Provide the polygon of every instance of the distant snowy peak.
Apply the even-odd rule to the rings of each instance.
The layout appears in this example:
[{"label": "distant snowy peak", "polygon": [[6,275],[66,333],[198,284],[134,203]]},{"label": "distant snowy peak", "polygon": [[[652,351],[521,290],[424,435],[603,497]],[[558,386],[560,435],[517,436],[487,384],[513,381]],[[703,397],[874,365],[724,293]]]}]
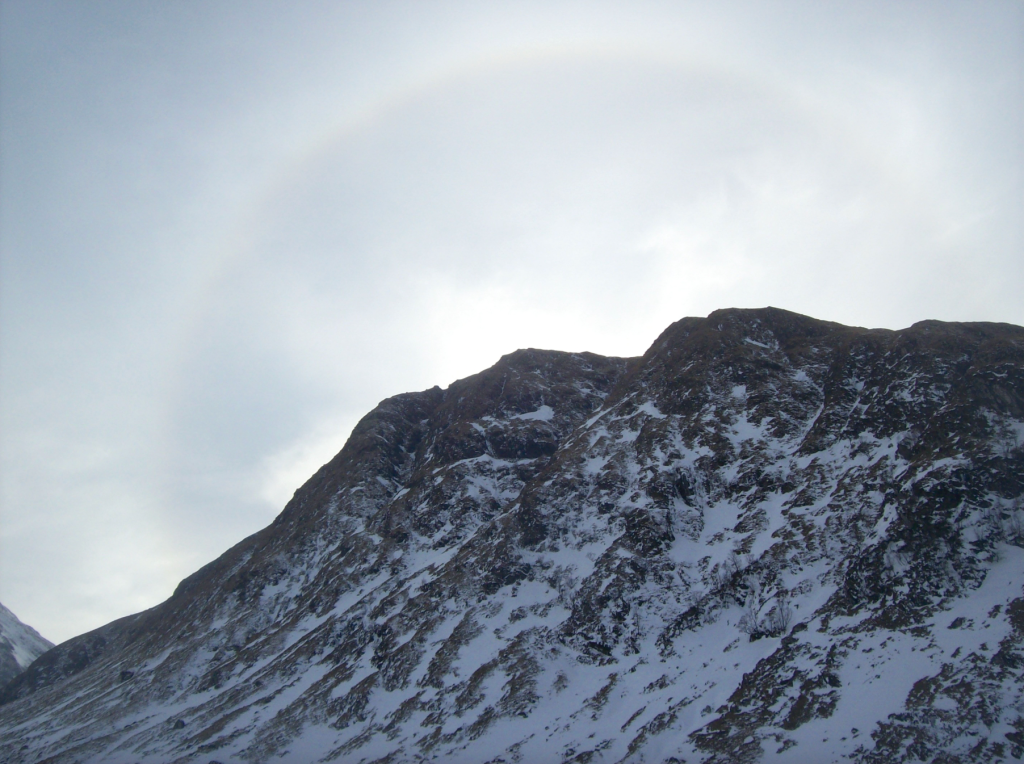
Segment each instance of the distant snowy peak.
[{"label": "distant snowy peak", "polygon": [[10,610],[0,603],[0,686],[5,685],[24,670],[39,656],[51,648],[53,644],[44,638],[32,628],[21,622]]}]

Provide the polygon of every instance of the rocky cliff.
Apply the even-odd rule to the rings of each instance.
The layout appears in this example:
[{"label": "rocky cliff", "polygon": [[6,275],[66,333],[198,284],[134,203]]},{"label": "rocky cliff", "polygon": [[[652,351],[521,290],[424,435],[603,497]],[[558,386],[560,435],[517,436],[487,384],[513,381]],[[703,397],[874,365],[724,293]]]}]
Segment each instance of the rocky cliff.
[{"label": "rocky cliff", "polygon": [[359,423],[343,450],[301,487],[274,523],[182,582],[168,602],[62,644],[39,659],[0,694],[0,759],[12,762],[315,762],[808,762],[990,762],[1024,757],[1024,329],[1010,325],[922,322],[902,331],[853,329],[770,308],[722,311],[673,323],[641,359],[528,350],[511,353],[490,369],[448,387],[387,399]]}]

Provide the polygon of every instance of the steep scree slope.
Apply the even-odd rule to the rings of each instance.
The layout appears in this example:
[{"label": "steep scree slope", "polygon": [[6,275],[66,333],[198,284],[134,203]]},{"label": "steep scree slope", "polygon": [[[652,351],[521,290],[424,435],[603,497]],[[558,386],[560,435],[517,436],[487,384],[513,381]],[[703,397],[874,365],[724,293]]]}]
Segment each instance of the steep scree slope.
[{"label": "steep scree slope", "polygon": [[843,327],[771,308],[723,311],[674,323],[639,360],[531,350],[506,355],[495,367],[448,387],[387,399],[359,423],[343,451],[301,487],[275,522],[181,583],[167,603],[64,643],[44,655],[0,694],[0,759],[12,762],[264,762],[749,762],[760,761],[991,762],[1024,756],[1024,329],[1008,325],[923,322],[898,332]]}]

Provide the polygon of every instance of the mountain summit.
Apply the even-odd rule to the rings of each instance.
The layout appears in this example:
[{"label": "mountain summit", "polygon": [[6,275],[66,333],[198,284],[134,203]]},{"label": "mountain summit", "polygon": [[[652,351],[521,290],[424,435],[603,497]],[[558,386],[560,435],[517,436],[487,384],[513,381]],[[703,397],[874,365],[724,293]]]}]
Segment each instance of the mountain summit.
[{"label": "mountain summit", "polygon": [[494,367],[452,385],[386,399],[357,425],[343,450],[301,487],[276,520],[182,582],[170,600],[51,649],[0,693],[0,759],[7,762],[444,762],[546,764],[550,762],[994,762],[1024,757],[1024,328],[1003,324],[922,322],[901,331],[855,329],[771,308],[724,310],[672,324],[640,359],[524,349],[503,357]]}]

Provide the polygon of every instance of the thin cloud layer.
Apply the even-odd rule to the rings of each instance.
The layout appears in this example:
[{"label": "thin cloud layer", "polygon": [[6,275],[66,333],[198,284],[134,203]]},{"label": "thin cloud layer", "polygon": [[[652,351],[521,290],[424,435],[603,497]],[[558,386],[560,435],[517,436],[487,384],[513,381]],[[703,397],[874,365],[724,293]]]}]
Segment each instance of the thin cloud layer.
[{"label": "thin cloud layer", "polygon": [[1,22],[0,231],[1,601],[57,641],[162,600],[181,578],[272,519],[302,480],[338,450],[357,419],[386,395],[452,382],[525,345],[637,356],[670,321],[723,307],[774,305],[845,323],[896,328],[924,318],[1024,322],[1021,203],[1023,11],[1014,3],[974,6],[762,4],[531,5],[423,4],[224,4],[174,6],[5,4]]}]

